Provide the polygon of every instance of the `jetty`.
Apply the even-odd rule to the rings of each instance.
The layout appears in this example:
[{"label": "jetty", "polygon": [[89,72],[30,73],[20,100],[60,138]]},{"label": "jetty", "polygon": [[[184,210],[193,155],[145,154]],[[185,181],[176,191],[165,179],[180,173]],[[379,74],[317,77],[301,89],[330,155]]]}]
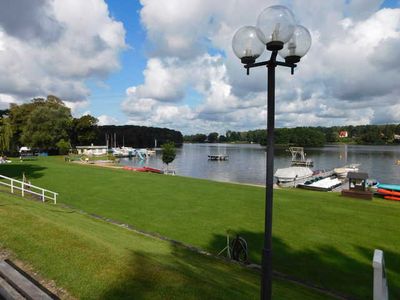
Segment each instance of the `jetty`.
[{"label": "jetty", "polygon": [[229,159],[229,156],[227,155],[208,155],[208,159],[214,161],[225,161]]}]

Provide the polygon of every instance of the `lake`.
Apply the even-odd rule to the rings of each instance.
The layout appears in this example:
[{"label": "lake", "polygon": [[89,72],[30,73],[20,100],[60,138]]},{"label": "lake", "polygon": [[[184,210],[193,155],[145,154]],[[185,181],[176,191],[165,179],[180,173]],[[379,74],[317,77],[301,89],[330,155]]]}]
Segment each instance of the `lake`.
[{"label": "lake", "polygon": [[[177,175],[209,179],[218,181],[235,182],[255,184],[265,184],[266,155],[265,147],[254,144],[184,144],[181,148],[177,148],[177,154],[176,158],[169,168],[176,171]],[[400,184],[400,166],[395,164],[400,158],[400,146],[377,146],[355,145],[328,145],[323,147],[305,148],[306,157],[314,161],[314,169],[330,169],[352,163],[360,163],[360,171],[368,173],[370,178],[374,178],[383,183]],[[137,167],[146,166],[162,169],[164,168],[161,158],[161,151],[157,151],[156,155],[142,161],[137,158],[122,158],[120,164]],[[275,154],[275,169],[290,166],[291,154],[284,149],[276,149]],[[208,161],[209,154],[223,154],[229,155],[229,161]]]}]

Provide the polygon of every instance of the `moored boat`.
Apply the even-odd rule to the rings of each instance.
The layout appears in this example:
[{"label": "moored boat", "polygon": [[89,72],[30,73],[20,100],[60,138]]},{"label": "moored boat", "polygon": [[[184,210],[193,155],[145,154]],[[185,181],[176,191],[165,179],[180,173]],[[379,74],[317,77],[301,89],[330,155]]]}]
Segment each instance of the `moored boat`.
[{"label": "moored boat", "polygon": [[277,170],[274,175],[277,179],[278,183],[282,183],[291,182],[296,180],[305,179],[310,177],[313,176],[313,172],[310,168],[306,167],[302,167],[294,166],[295,167],[282,168]]},{"label": "moored boat", "polygon": [[334,171],[339,178],[346,178],[346,177],[349,172],[358,172],[360,164],[351,164],[343,167],[337,168],[334,169]]},{"label": "moored boat", "polygon": [[298,185],[298,187],[306,189],[322,191],[330,191],[335,188],[341,185],[342,185],[342,181],[335,176],[331,177],[328,177],[324,178],[318,177],[311,180],[307,181],[303,184]]}]

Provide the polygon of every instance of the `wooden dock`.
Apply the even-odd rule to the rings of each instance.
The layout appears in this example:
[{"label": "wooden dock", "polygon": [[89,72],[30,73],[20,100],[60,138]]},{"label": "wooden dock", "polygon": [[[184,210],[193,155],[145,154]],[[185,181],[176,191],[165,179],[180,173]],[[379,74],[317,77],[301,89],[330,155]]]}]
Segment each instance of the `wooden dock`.
[{"label": "wooden dock", "polygon": [[229,156],[227,155],[208,155],[208,159],[212,161],[225,161],[229,159]]}]

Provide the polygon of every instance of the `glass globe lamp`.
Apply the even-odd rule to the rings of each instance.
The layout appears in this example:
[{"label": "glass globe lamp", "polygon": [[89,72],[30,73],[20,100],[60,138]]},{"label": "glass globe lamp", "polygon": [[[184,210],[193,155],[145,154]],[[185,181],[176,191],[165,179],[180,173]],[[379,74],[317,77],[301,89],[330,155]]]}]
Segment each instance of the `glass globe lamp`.
[{"label": "glass globe lamp", "polygon": [[235,54],[240,59],[243,64],[250,64],[254,63],[257,58],[261,55],[264,50],[264,45],[259,39],[259,35],[263,33],[259,33],[257,28],[253,26],[246,26],[239,29],[235,34],[232,40],[232,47]]},{"label": "glass globe lamp", "polygon": [[294,64],[300,61],[301,57],[303,57],[308,51],[310,49],[312,40],[311,35],[308,29],[301,25],[297,25],[294,30],[293,34],[289,41],[284,45],[283,49],[278,52],[280,56],[285,59],[286,63]]},{"label": "glass globe lamp", "polygon": [[296,24],[294,16],[290,9],[284,6],[278,5],[268,7],[261,12],[257,19],[257,27],[260,31],[259,38],[266,46],[269,51],[278,50],[283,48],[284,43],[288,42],[292,36]]}]

